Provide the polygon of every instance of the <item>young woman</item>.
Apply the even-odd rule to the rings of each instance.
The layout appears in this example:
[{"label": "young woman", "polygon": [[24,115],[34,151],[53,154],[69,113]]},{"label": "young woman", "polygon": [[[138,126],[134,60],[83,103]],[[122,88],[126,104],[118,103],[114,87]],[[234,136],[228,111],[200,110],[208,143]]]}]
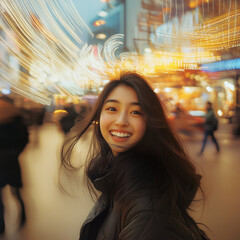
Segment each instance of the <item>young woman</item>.
[{"label": "young woman", "polygon": [[124,73],[117,79],[110,82],[104,89],[100,95],[94,111],[85,124],[81,123],[81,127],[76,124],[75,129],[78,135],[73,138],[68,139],[63,147],[62,156],[64,166],[71,167],[70,155],[74,145],[93,125],[92,134],[98,145],[92,148],[96,152],[88,154],[89,161],[87,162],[86,173],[90,190],[99,193],[98,200],[81,228],[80,240],[201,240],[207,238],[187,212],[196,192],[200,187],[200,179],[177,137],[171,129],[167,120],[162,104],[152,89],[142,77],[135,73]]}]

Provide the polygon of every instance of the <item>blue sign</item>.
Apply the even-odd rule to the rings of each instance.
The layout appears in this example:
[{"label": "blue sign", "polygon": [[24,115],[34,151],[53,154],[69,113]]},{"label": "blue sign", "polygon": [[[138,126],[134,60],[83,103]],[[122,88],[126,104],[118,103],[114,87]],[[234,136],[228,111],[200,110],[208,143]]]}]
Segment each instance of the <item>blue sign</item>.
[{"label": "blue sign", "polygon": [[240,69],[240,58],[238,58],[236,59],[227,60],[211,63],[207,64],[203,64],[200,68],[202,71],[207,72],[216,72],[220,71],[233,70]]}]

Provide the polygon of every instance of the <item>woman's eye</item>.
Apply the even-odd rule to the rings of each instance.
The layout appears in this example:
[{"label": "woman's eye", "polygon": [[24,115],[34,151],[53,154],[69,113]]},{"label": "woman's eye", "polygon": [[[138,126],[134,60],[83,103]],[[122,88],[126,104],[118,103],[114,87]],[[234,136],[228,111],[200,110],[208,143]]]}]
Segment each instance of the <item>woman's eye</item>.
[{"label": "woman's eye", "polygon": [[116,108],[112,107],[108,107],[107,110],[110,111],[116,111]]},{"label": "woman's eye", "polygon": [[135,115],[141,115],[143,114],[139,111],[132,111],[131,113]]}]

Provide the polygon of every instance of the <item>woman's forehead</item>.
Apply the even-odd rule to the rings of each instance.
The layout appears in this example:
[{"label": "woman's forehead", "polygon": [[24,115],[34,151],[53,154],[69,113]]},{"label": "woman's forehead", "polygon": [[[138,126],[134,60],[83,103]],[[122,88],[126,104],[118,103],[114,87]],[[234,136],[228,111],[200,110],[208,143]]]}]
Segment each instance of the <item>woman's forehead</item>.
[{"label": "woman's forehead", "polygon": [[104,102],[106,102],[110,100],[116,100],[120,102],[139,102],[138,97],[136,92],[132,87],[124,85],[120,85],[116,87],[109,93]]}]

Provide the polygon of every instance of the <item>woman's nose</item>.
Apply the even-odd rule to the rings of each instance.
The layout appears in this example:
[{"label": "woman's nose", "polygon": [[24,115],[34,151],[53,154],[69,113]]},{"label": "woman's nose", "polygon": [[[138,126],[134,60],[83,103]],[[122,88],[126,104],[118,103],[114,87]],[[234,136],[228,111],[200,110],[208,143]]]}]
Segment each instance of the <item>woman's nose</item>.
[{"label": "woman's nose", "polygon": [[122,113],[118,113],[120,114],[118,115],[116,120],[115,123],[119,125],[124,125],[124,126],[129,124],[128,119],[128,117],[126,113],[124,112],[120,112]]}]

